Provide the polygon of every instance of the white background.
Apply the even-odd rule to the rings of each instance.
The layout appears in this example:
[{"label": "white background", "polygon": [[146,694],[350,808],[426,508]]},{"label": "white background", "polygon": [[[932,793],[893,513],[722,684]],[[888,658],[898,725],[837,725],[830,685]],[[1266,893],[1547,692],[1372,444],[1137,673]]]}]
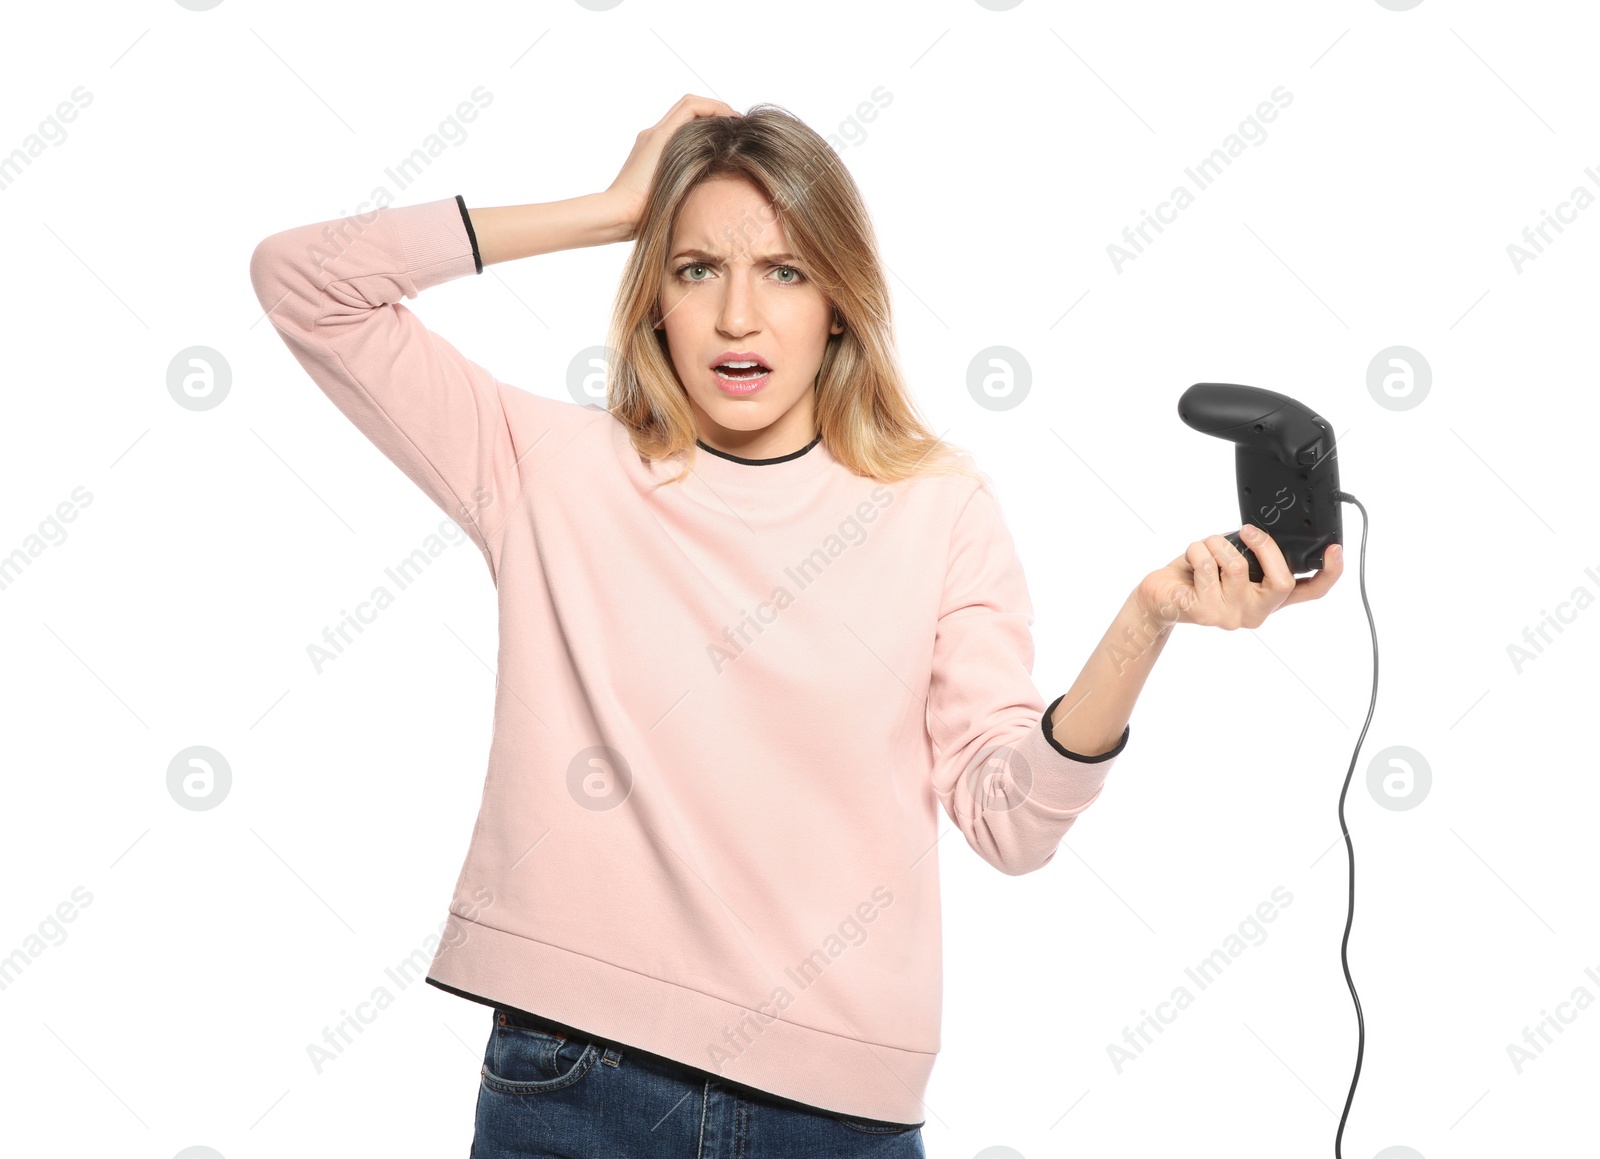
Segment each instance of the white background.
[{"label": "white background", "polygon": [[[8,1153],[169,1157],[200,1144],[226,1155],[465,1155],[490,1011],[417,982],[319,1075],[305,1049],[440,927],[479,801],[494,697],[495,593],[476,549],[456,547],[319,676],[305,649],[443,518],[318,392],[262,317],[247,276],[252,247],[271,232],[356,211],[382,185],[402,205],[462,194],[470,207],[556,200],[604,189],[643,129],[686,92],[781,104],[836,141],[881,234],[905,368],[932,427],[975,453],[998,487],[1037,605],[1035,681],[1048,701],[1069,686],[1130,588],[1196,539],[1236,527],[1231,448],[1178,422],[1176,397],[1197,380],[1254,384],[1297,397],[1335,424],[1342,481],[1372,512],[1368,581],[1383,653],[1379,703],[1345,803],[1358,869],[1350,961],[1369,1033],[1343,1154],[1365,1158],[1401,1144],[1425,1156],[1575,1155],[1592,1144],[1600,1010],[1589,1005],[1520,1074],[1506,1048],[1580,988],[1600,997],[1593,830],[1599,799],[1592,725],[1600,610],[1585,608],[1519,673],[1506,649],[1579,587],[1600,596],[1593,478],[1597,209],[1581,210],[1519,271],[1506,250],[1581,187],[1600,194],[1594,23],[1587,5],[1424,2],[1404,13],[1371,2],[1091,5],[643,3],[324,4],[227,0],[208,13],[159,2],[8,8],[0,153],[20,147],[79,85],[93,100],[0,194],[8,369],[0,555],[19,549],[79,486],[93,499],[0,595],[7,672],[0,957],[17,951],[79,886],[93,899],[0,993],[0,1092]],[[942,816],[947,968],[943,1047],[926,1097],[928,1155],[968,1157],[1000,1144],[1036,1156],[1328,1155],[1355,1064],[1357,1021],[1338,960],[1348,895],[1337,799],[1367,707],[1372,658],[1356,580],[1360,516],[1345,509],[1349,570],[1327,599],[1282,610],[1255,632],[1179,626],[1133,714],[1131,740],[1103,794],[1043,872],[1009,879],[979,859]],[[571,354],[601,341],[625,245],[500,264],[415,302],[424,321],[507,382],[560,398]],[[1121,1074],[1106,1050],[1281,885],[1293,904]],[[1266,132],[1120,273],[1106,252],[1281,85],[1293,97]],[[225,754],[234,782],[222,808],[193,813],[167,795],[167,762],[197,743]],[[967,363],[993,344],[1018,350],[1034,375],[1023,406],[994,413],[967,393]],[[233,373],[223,405],[194,413],[168,395],[167,364],[192,344],[216,349]],[[1394,744],[1426,757],[1433,788],[1415,809],[1382,808],[1366,788],[1369,759]],[[1393,344],[1414,348],[1432,369],[1432,391],[1406,411],[1381,406],[1366,385],[1369,362]],[[386,174],[482,85],[494,100],[418,181],[401,188]],[[870,123],[852,119],[880,86],[893,98]]]}]

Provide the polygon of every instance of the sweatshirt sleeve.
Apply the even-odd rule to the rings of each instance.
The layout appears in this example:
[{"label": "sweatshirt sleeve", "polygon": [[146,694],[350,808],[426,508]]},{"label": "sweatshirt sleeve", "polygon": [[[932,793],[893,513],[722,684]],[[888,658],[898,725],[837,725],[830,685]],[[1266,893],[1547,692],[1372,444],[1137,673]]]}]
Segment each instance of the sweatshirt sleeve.
[{"label": "sweatshirt sleeve", "polygon": [[296,227],[264,238],[251,254],[250,277],[258,299],[294,357],[339,410],[477,543],[496,572],[493,542],[519,489],[518,452],[506,413],[506,386],[429,329],[400,301],[438,284],[482,270],[465,203],[457,197]]},{"label": "sweatshirt sleeve", "polygon": [[928,727],[934,746],[934,790],[948,815],[977,854],[1007,875],[1022,875],[1047,865],[1078,815],[1096,800],[1110,771],[1129,738],[1128,728],[1109,753],[1081,756],[1061,746],[1047,730],[1049,716],[1059,699],[1046,707],[1033,682],[1032,605],[1015,545],[987,480],[971,494],[954,523],[926,711]]}]

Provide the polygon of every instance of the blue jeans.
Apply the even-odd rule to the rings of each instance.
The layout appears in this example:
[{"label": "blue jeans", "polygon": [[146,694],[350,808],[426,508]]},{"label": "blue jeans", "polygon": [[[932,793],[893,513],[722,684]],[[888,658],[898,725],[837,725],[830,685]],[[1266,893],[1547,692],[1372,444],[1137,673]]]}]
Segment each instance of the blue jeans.
[{"label": "blue jeans", "polygon": [[511,1009],[495,1006],[493,1029],[485,1052],[470,1159],[773,1159],[870,1156],[885,1159],[926,1159],[920,1127],[838,1116],[718,1079],[715,1075],[635,1048],[570,1033]]}]

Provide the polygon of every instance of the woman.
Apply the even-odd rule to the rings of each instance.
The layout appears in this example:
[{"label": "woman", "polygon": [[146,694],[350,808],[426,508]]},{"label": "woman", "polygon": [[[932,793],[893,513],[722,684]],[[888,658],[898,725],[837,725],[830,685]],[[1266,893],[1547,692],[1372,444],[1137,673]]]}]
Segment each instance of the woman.
[{"label": "woman", "polygon": [[[687,95],[639,138],[617,178],[605,192],[547,204],[471,209],[459,197],[291,229],[263,240],[251,260],[253,286],[291,352],[336,405],[477,543],[498,589],[500,640],[494,730],[482,805],[428,982],[494,1008],[478,1103],[474,1156],[702,1155],[710,1145],[753,1156],[921,1156],[922,1095],[938,1050],[942,988],[937,855],[940,808],[980,856],[1008,875],[1045,866],[1124,750],[1134,700],[1175,623],[1256,627],[1274,608],[1323,595],[1342,569],[1337,550],[1317,577],[1297,583],[1269,537],[1252,540],[1267,577],[1252,585],[1239,552],[1212,535],[1137,584],[1072,688],[1047,706],[1032,682],[1031,604],[1018,557],[988,479],[919,420],[895,364],[888,295],[869,220],[850,175],[819,135],[773,105],[742,115],[719,101]],[[633,240],[612,320],[607,407],[555,399],[505,384],[425,327],[399,299],[498,263],[554,250]]]}]

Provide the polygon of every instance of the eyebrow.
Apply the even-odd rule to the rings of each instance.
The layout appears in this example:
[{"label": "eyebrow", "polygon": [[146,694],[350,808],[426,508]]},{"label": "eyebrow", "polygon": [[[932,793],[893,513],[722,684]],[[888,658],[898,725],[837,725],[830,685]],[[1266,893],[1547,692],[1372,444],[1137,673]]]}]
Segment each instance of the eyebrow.
[{"label": "eyebrow", "polygon": [[[673,261],[679,258],[687,257],[710,262],[717,262],[722,260],[719,256],[698,248],[684,248],[675,253],[668,260]],[[765,262],[769,264],[780,262],[792,262],[800,260],[793,254],[785,252],[761,255],[755,255],[756,260]]]}]

